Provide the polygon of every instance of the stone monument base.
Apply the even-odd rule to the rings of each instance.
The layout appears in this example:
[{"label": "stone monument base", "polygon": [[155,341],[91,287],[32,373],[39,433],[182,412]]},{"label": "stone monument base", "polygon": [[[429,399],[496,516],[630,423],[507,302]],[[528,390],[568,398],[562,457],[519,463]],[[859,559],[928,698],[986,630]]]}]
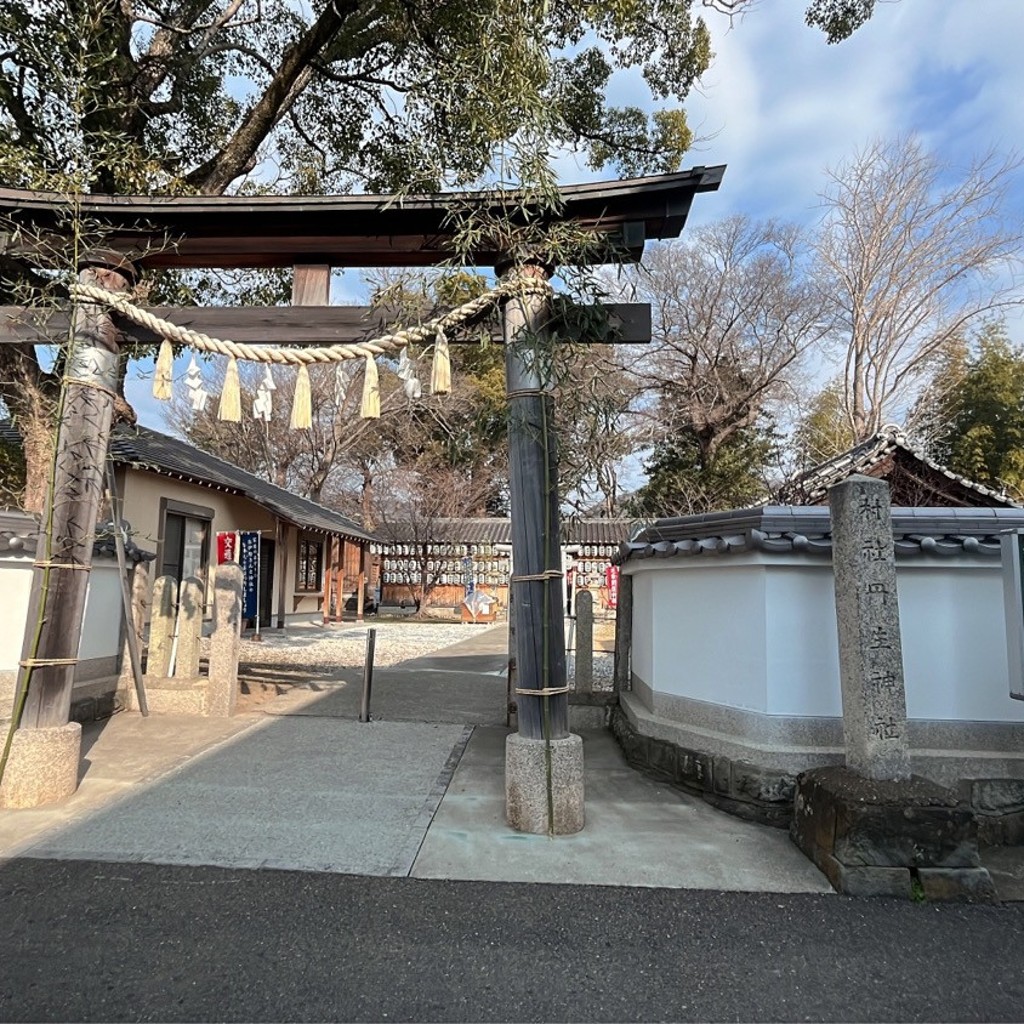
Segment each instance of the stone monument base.
[{"label": "stone monument base", "polygon": [[20,728],[14,734],[9,757],[0,786],[0,809],[23,809],[35,807],[61,800],[73,794],[77,790],[81,748],[81,725],[75,721],[62,726],[33,729]]},{"label": "stone monument base", "polygon": [[[167,714],[203,716],[209,714],[208,705],[208,681],[203,677],[180,678],[172,678],[145,676],[144,683],[148,707],[150,714]],[[128,688],[123,692],[126,710],[136,711],[140,710],[134,683],[130,682]]]},{"label": "stone monument base", "polygon": [[972,810],[947,789],[917,775],[904,782],[871,780],[841,765],[812,769],[797,777],[791,838],[828,878],[838,892],[854,896],[891,896],[941,901],[954,900],[991,901],[996,896],[988,871],[980,866],[977,838],[977,823]]},{"label": "stone monument base", "polygon": [[542,739],[530,739],[512,733],[506,740],[505,787],[507,822],[517,831],[536,834],[569,835],[580,831],[584,826],[583,744],[580,736],[572,735],[550,741],[551,784],[549,801],[547,742]]}]

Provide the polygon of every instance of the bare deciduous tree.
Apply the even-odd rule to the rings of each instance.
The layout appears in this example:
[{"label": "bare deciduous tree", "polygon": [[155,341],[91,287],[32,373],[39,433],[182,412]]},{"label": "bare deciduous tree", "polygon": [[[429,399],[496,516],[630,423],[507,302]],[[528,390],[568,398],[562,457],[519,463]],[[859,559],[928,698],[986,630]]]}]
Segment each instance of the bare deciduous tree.
[{"label": "bare deciduous tree", "polygon": [[722,444],[741,431],[755,427],[768,401],[780,395],[804,351],[825,336],[820,298],[804,277],[805,243],[797,228],[774,221],[759,222],[738,215],[694,232],[688,241],[649,247],[644,269],[632,273],[632,294],[652,304],[653,342],[649,354],[633,366],[633,374],[640,391],[654,399],[646,405],[652,420],[648,438],[653,441],[684,431],[695,437],[703,464],[710,466]]},{"label": "bare deciduous tree", "polygon": [[833,325],[846,346],[843,386],[844,409],[855,441],[872,435],[905,404],[909,404],[932,369],[935,358],[970,325],[1022,302],[1019,277],[1024,233],[1020,224],[1008,220],[1003,202],[1021,161],[987,154],[959,173],[925,150],[918,141],[906,137],[873,143],[829,173],[829,185],[824,195],[825,218],[816,247],[822,296],[830,303]]}]

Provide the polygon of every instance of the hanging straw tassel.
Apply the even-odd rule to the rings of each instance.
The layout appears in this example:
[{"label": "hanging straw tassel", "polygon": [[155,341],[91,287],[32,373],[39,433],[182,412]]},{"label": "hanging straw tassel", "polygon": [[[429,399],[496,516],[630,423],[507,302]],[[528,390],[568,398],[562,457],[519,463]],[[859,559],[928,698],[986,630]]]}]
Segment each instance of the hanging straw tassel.
[{"label": "hanging straw tassel", "polygon": [[367,354],[365,364],[365,371],[360,416],[364,419],[375,419],[380,417],[380,397],[378,372],[376,364],[372,356]]},{"label": "hanging straw tassel", "polygon": [[431,390],[433,394],[449,394],[451,390],[451,364],[449,346],[446,336],[442,328],[438,328],[436,333],[431,378]]},{"label": "hanging straw tassel", "polygon": [[311,409],[311,385],[308,367],[302,363],[299,367],[295,385],[294,396],[290,422],[291,429],[310,429],[312,424]]},{"label": "hanging straw tassel", "polygon": [[153,395],[156,399],[166,401],[172,397],[172,383],[174,355],[172,346],[169,340],[165,339],[161,343],[157,357],[153,384]]},{"label": "hanging straw tassel", "polygon": [[218,419],[223,421],[240,422],[241,418],[241,404],[239,374],[236,358],[231,355],[227,367],[218,412]]}]

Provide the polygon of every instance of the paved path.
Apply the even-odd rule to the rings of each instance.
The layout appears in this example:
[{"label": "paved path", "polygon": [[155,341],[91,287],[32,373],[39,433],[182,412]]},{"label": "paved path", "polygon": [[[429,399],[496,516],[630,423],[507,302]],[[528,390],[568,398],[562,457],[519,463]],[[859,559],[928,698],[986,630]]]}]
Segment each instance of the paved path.
[{"label": "paved path", "polygon": [[[504,625],[494,627],[466,627],[473,635],[428,656],[414,658],[388,668],[375,668],[372,679],[371,716],[376,721],[401,722],[440,722],[464,725],[505,725],[508,686],[506,682],[507,640]],[[362,669],[343,667],[330,672],[330,678],[312,680],[304,685],[291,687],[288,691],[260,708],[268,714],[358,719],[362,690]]]},{"label": "paved path", "polygon": [[939,906],[833,896],[738,894],[661,889],[519,885],[103,863],[23,860],[0,867],[0,1020],[444,1021],[847,1020],[1020,1020],[1024,989],[1018,954],[1024,940],[1024,914],[1019,906]]},{"label": "paved path", "polygon": [[[0,814],[0,1020],[851,1020],[1020,1020],[1024,983],[1016,958],[1024,937],[1024,908],[855,901],[824,893],[824,881],[779,832],[738,821],[627,769],[606,733],[587,736],[587,829],[578,837],[524,837],[508,831],[501,817],[501,728],[447,721],[438,710],[463,684],[466,707],[488,716],[501,637],[479,634],[461,651],[442,652],[395,668],[388,717],[361,726],[335,692],[319,690],[304,707],[219,720],[124,715],[86,729],[84,779],[76,796],[55,807]],[[426,692],[433,721],[401,720]],[[738,893],[708,891],[708,887],[779,890]]]}]

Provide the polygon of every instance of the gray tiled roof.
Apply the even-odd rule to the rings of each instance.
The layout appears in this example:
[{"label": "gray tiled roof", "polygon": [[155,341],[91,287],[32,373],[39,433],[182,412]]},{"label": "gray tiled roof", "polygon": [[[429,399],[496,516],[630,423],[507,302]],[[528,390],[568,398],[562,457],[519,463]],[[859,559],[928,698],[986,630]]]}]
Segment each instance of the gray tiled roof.
[{"label": "gray tiled roof", "polygon": [[876,434],[845,452],[787,480],[779,489],[776,498],[780,503],[802,505],[826,504],[828,489],[855,473],[878,475],[871,470],[897,453],[903,453],[963,491],[970,500],[963,503],[987,506],[1022,507],[1002,491],[997,491],[953,472],[930,458],[899,426],[891,424],[883,427]]},{"label": "gray tiled roof", "polygon": [[[371,540],[371,535],[349,518],[279,487],[183,441],[147,428],[118,425],[113,431],[109,448],[112,459],[116,462],[244,496],[265,508],[275,515],[303,529],[340,534],[353,539]],[[20,435],[9,421],[0,421],[0,438],[20,445]]]},{"label": "gray tiled roof", "polygon": [[[511,521],[507,518],[440,518],[424,523],[398,522],[382,524],[376,529],[376,537],[382,544],[420,542],[470,544],[511,544]],[[627,540],[635,524],[629,519],[566,519],[563,524],[563,543],[571,545],[615,546]]]},{"label": "gray tiled roof", "polygon": [[146,428],[122,426],[116,427],[110,442],[111,456],[115,461],[235,492],[255,502],[281,518],[304,529],[341,534],[353,539],[370,540],[371,536],[352,520],[334,511],[279,487],[183,441]]},{"label": "gray tiled roof", "polygon": [[[770,554],[798,554],[831,557],[832,544],[830,508],[819,506],[764,506],[753,508],[660,520],[640,532],[635,540],[621,545],[613,561],[618,564],[637,559],[727,555],[755,550]],[[898,557],[971,555],[1000,558],[999,533],[1014,529],[1024,529],[1024,508],[990,507],[892,508],[892,521],[895,552]]]}]

